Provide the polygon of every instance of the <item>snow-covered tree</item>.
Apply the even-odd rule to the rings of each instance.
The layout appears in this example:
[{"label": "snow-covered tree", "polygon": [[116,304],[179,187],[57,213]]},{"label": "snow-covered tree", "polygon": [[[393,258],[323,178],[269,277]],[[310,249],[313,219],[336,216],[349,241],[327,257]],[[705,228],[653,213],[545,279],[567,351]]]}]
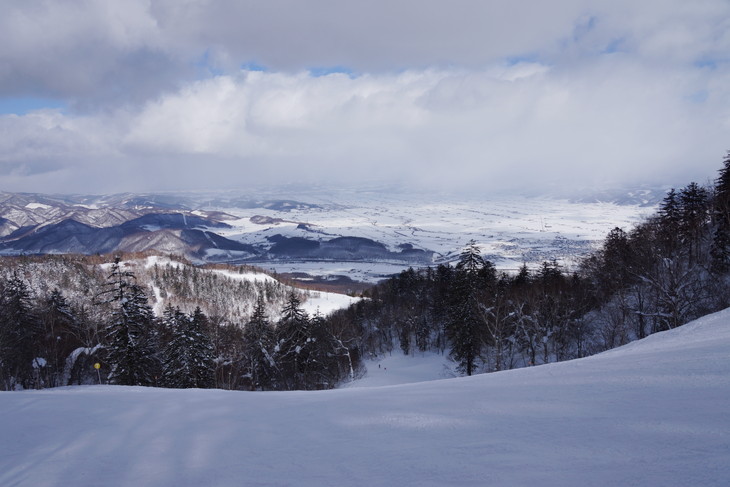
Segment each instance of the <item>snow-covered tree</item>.
[{"label": "snow-covered tree", "polygon": [[170,330],[171,339],[163,351],[163,384],[168,387],[179,388],[210,388],[214,386],[214,377],[215,365],[213,359],[213,348],[206,330],[206,317],[198,307],[192,316],[188,316],[176,309],[167,308],[164,315],[164,326]]},{"label": "snow-covered tree", "polygon": [[38,374],[35,373],[34,368],[44,367],[46,363],[45,358],[37,356],[38,348],[38,342],[41,332],[40,324],[33,310],[30,293],[25,282],[15,273],[4,285],[0,297],[0,372],[5,390],[12,390],[18,387],[23,388],[28,388],[42,385],[37,383]]},{"label": "snow-covered tree", "polygon": [[79,323],[70,305],[58,288],[54,288],[48,296],[42,303],[39,312],[39,317],[44,330],[44,334],[40,344],[42,349],[41,354],[47,361],[45,381],[48,387],[62,385],[62,376],[66,360],[71,352],[82,344],[76,336],[79,332]]},{"label": "snow-covered tree", "polygon": [[459,364],[460,369],[468,375],[473,375],[477,361],[481,355],[484,337],[484,322],[480,308],[480,293],[484,291],[483,271],[486,265],[475,242],[471,241],[462,252],[459,261],[456,266],[456,271],[451,292],[451,297],[449,318],[446,330],[451,346],[451,355]]},{"label": "snow-covered tree", "polygon": [[266,312],[266,307],[263,295],[259,295],[251,318],[243,331],[243,347],[244,373],[249,377],[251,390],[265,390],[274,388],[279,373],[275,359],[276,336],[274,330],[269,321]]},{"label": "snow-covered tree", "polygon": [[159,365],[156,354],[154,334],[152,324],[153,314],[145,293],[136,283],[134,274],[123,269],[119,258],[117,257],[111,267],[106,288],[101,295],[112,307],[112,317],[105,330],[107,345],[107,359],[111,367],[109,378],[111,383],[122,385],[142,385],[149,386],[155,384]]}]

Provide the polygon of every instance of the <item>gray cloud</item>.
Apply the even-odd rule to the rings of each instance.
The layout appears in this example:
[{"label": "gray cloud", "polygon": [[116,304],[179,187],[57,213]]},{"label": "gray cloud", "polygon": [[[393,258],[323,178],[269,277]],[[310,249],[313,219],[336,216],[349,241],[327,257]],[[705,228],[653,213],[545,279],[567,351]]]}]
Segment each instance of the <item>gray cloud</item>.
[{"label": "gray cloud", "polygon": [[[712,177],[726,148],[730,117],[730,4],[721,0],[677,1],[673,0],[524,2],[394,0],[389,2],[297,1],[79,1],[71,2],[15,2],[0,19],[0,96],[52,97],[64,100],[69,108],[0,116],[0,171],[4,189],[90,191],[230,187],[242,182],[337,181],[357,179],[403,180],[426,186],[439,184],[496,189],[544,184],[547,180],[584,185],[631,181],[669,182]],[[338,66],[351,70],[353,74],[311,75],[310,68]],[[265,73],[240,70],[251,62],[270,68]]]}]

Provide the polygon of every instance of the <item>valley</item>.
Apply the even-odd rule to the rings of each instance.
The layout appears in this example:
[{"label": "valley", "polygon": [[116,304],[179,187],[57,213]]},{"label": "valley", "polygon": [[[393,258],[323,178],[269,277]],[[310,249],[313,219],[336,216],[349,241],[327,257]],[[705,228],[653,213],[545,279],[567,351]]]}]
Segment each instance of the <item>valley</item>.
[{"label": "valley", "polygon": [[552,259],[569,268],[604,239],[609,230],[617,226],[628,230],[652,212],[663,194],[658,190],[631,197],[632,191],[568,198],[522,195],[515,196],[439,194],[399,191],[386,188],[314,188],[291,189],[156,194],[127,194],[107,196],[69,196],[3,193],[0,203],[0,255],[20,255],[54,253],[99,253],[156,251],[180,255],[192,261],[254,265],[304,281],[348,278],[354,281],[374,283],[407,268],[453,262],[470,239],[478,243],[484,256],[502,270],[513,271],[524,263],[533,268]]}]

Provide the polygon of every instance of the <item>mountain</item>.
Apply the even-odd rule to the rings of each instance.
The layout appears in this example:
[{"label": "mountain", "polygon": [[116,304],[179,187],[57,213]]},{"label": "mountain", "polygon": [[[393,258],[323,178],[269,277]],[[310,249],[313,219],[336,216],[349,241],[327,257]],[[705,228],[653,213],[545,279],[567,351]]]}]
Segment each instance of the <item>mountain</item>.
[{"label": "mountain", "polygon": [[267,238],[273,244],[268,252],[272,256],[279,259],[322,260],[344,261],[367,260],[375,260],[411,262],[415,265],[429,265],[432,261],[433,252],[414,248],[409,244],[404,244],[398,252],[391,251],[382,243],[364,237],[338,237],[326,240],[313,240],[302,237],[287,237],[277,234]]},{"label": "mountain", "polygon": [[[538,196],[470,195],[422,192],[403,192],[393,188],[342,188],[257,191],[97,195],[45,195],[25,193],[0,193],[0,254],[13,255],[28,253],[87,253],[153,250],[179,254],[198,262],[254,263],[280,273],[304,273],[317,277],[347,276],[353,279],[374,282],[412,266],[417,267],[453,262],[467,242],[474,240],[481,246],[482,254],[500,269],[515,270],[525,263],[534,268],[553,259],[567,266],[592,249],[614,227],[630,228],[651,212],[655,194],[642,189],[583,192],[574,200]],[[164,224],[154,221],[154,215],[166,215]]]},{"label": "mountain", "polygon": [[216,390],[168,390],[136,387],[88,386],[0,393],[0,426],[7,440],[0,442],[0,485],[148,486],[331,485],[540,485],[565,487],[590,485],[725,486],[730,475],[730,427],[727,410],[730,399],[730,311],[726,310],[671,330],[589,358],[486,375],[384,387],[352,388],[317,392],[243,392]]},{"label": "mountain", "polygon": [[75,253],[86,254],[104,254],[114,252],[140,252],[151,250],[176,254],[199,259],[212,252],[234,255],[239,258],[256,254],[256,250],[251,246],[224,238],[207,229],[231,228],[228,225],[201,217],[182,213],[151,213],[124,222],[118,225],[97,227],[71,219],[65,219],[59,222],[20,228],[14,232],[0,239],[0,250],[4,253],[13,254]]}]

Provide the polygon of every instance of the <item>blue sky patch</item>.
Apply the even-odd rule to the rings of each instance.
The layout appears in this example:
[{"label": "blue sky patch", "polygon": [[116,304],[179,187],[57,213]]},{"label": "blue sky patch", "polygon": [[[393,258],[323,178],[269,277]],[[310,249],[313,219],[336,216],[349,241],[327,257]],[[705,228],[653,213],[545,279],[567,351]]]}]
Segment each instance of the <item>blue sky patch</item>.
[{"label": "blue sky patch", "polygon": [[517,56],[511,56],[506,58],[505,61],[508,66],[512,66],[523,63],[535,63],[539,62],[539,56],[534,53],[529,54],[525,54]]},{"label": "blue sky patch", "polygon": [[32,111],[44,109],[65,109],[67,105],[61,100],[47,98],[29,97],[0,97],[0,114],[9,114],[24,115]]},{"label": "blue sky patch", "polygon": [[327,67],[314,67],[308,69],[309,73],[314,77],[319,77],[337,73],[342,74],[346,74],[353,79],[354,75],[354,71],[350,68],[343,66],[331,66]]},{"label": "blue sky patch", "polygon": [[249,62],[242,64],[241,67],[242,70],[251,71],[255,71],[264,72],[269,71],[267,67],[254,61],[249,61]]}]

